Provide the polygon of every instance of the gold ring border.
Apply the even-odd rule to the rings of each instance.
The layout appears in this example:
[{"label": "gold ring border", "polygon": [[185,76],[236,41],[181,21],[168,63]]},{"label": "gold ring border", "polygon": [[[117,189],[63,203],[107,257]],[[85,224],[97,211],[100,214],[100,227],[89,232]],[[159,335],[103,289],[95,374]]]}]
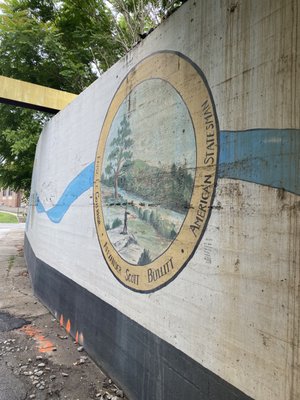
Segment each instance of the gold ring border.
[{"label": "gold ring border", "polygon": [[[184,56],[176,52],[165,51],[150,55],[134,67],[128,74],[119,87],[114,96],[109,108],[103,124],[96,153],[94,181],[94,214],[97,233],[103,255],[113,275],[125,286],[131,290],[144,293],[154,291],[164,286],[175,278],[193,254],[204,232],[210,213],[210,207],[213,199],[215,183],[217,176],[218,144],[218,122],[213,101],[203,73],[195,64]],[[190,206],[182,226],[177,236],[163,254],[146,266],[138,266],[127,263],[117,252],[110,242],[105,227],[101,199],[101,175],[103,158],[106,142],[112,122],[122,103],[132,90],[140,83],[149,79],[163,79],[172,85],[180,95],[188,108],[194,128],[196,147],[196,167],[194,185]],[[214,139],[213,154],[214,163],[208,166],[205,161],[207,145],[206,126],[201,107],[206,101],[211,111],[214,124],[212,131]],[[189,227],[194,224],[197,217],[198,207],[206,187],[207,211],[202,223],[196,238]],[[157,275],[162,275],[159,279],[149,282],[149,269],[153,271],[160,270]],[[211,177],[209,186],[210,190],[209,198],[207,198],[207,176]],[[138,276],[138,285],[127,278],[129,277]]]}]

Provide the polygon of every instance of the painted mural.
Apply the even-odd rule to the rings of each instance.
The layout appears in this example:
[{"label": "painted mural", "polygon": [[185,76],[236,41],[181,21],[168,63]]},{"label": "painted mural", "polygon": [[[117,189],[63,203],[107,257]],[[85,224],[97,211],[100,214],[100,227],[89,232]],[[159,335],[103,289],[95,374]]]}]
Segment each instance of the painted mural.
[{"label": "painted mural", "polygon": [[188,110],[181,97],[169,83],[160,79],[149,79],[136,86],[123,102],[116,115],[110,129],[104,153],[101,181],[102,206],[105,226],[111,243],[125,261],[135,265],[146,265],[161,255],[176,237],[187,214],[193,189],[196,163],[196,149],[193,125]]},{"label": "painted mural", "polygon": [[134,290],[144,292],[155,290],[165,285],[178,274],[194,251],[202,236],[209,217],[215,182],[218,148],[218,136],[217,121],[211,96],[202,73],[199,69],[183,56],[172,52],[163,52],[152,55],[140,63],[130,72],[117,91],[107,114],[100,137],[95,166],[94,198],[95,202],[95,218],[99,241],[105,258],[114,275],[126,286]]},{"label": "painted mural", "polygon": [[297,173],[299,169],[299,129],[258,129],[238,132],[222,131],[219,138],[217,119],[209,88],[201,70],[181,54],[166,51],[155,54],[145,59],[130,71],[116,92],[109,108],[101,131],[95,159],[70,181],[54,205],[42,190],[32,191],[30,212],[27,221],[27,230],[33,226],[35,212],[46,215],[52,223],[59,224],[76,199],[92,187],[94,188],[94,218],[101,250],[109,269],[120,282],[131,290],[143,293],[157,290],[172,281],[184,267],[193,255],[205,231],[209,219],[216,182],[216,170],[218,164],[218,178],[232,178],[283,189],[296,194],[300,193],[299,179]]}]

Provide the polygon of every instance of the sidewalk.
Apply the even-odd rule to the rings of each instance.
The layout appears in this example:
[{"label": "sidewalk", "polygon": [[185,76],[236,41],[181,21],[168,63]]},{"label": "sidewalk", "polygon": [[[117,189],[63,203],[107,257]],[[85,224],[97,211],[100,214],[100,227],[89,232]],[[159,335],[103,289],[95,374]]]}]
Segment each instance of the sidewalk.
[{"label": "sidewalk", "polygon": [[84,351],[65,331],[42,304],[33,296],[23,255],[24,224],[0,224],[0,400],[55,399],[85,400],[92,399],[113,400],[126,399],[120,389],[92,362]]}]

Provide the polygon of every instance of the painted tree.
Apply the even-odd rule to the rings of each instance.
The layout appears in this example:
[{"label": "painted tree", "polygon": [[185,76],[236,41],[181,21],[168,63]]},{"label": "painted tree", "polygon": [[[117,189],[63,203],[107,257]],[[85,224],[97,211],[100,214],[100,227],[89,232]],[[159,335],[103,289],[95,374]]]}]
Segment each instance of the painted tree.
[{"label": "painted tree", "polygon": [[149,264],[152,261],[150,255],[149,250],[145,249],[144,249],[138,261],[137,265],[141,265],[140,266]]},{"label": "painted tree", "polygon": [[113,139],[110,146],[111,150],[107,160],[108,163],[105,169],[106,175],[113,176],[114,188],[115,192],[114,195],[116,199],[119,197],[118,192],[118,186],[119,178],[124,175],[125,171],[125,166],[129,164],[132,158],[132,153],[131,149],[133,144],[133,141],[131,137],[131,130],[130,125],[127,119],[124,115],[117,132],[117,136]]}]

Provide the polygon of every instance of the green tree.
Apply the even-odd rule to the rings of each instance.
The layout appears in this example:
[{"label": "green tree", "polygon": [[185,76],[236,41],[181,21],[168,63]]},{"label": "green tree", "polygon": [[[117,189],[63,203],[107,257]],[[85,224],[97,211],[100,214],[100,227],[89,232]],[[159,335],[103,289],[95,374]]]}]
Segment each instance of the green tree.
[{"label": "green tree", "polygon": [[115,39],[122,47],[125,52],[127,52],[150,31],[158,25],[165,18],[183,3],[185,1],[171,0],[109,0],[105,2],[110,4],[115,20]]},{"label": "green tree", "polygon": [[108,163],[105,169],[105,171],[109,176],[112,175],[114,180],[114,187],[115,191],[114,195],[117,200],[118,197],[118,183],[120,176],[124,175],[125,171],[124,167],[130,163],[132,157],[132,153],[130,150],[133,144],[133,141],[131,137],[131,131],[129,123],[124,115],[117,132],[117,136],[113,139],[110,146],[112,149],[108,157],[107,161]]},{"label": "green tree", "polygon": [[0,126],[2,130],[0,134],[0,186],[5,187],[10,187],[17,191],[21,189],[25,190],[25,194],[29,194],[34,157],[37,141],[42,127],[45,121],[45,116],[41,113],[32,113],[32,111],[19,108],[12,108],[6,105],[0,105]]},{"label": "green tree", "polygon": [[[61,34],[61,41],[64,47],[70,49],[68,57],[68,65],[81,63],[81,72],[80,76],[87,77],[92,80],[104,72],[118,60],[124,53],[124,51],[119,43],[115,39],[115,20],[111,11],[107,6],[106,2],[102,0],[65,0],[60,3],[60,7],[54,24]],[[72,69],[65,68],[63,72],[65,76],[72,75]]]},{"label": "green tree", "polygon": [[[0,75],[6,76],[78,94],[119,59],[137,42],[144,33],[155,26],[170,12],[183,2],[179,1],[165,0],[85,0],[3,0],[0,5]],[[0,105],[0,185],[29,191],[35,148],[41,130],[49,115],[34,111],[20,109],[6,105]]]},{"label": "green tree", "polygon": [[[86,58],[80,58],[78,54],[74,57],[74,49],[65,43],[58,22],[58,1],[18,0],[6,0],[0,7],[0,75],[11,77],[54,88],[79,93],[97,78],[97,73]],[[29,193],[36,144],[45,121],[49,119],[49,115],[38,112],[0,104],[0,186],[10,186],[16,190],[22,189]]]}]

